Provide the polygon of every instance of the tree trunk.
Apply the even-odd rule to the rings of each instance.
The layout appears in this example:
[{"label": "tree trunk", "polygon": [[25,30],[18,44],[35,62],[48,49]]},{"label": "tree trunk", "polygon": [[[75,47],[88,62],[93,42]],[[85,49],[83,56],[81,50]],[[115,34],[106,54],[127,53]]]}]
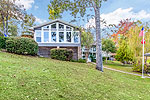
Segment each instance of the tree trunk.
[{"label": "tree trunk", "polygon": [[6,35],[8,35],[8,14],[6,17]]},{"label": "tree trunk", "polygon": [[86,63],[88,63],[88,61],[89,51],[88,49],[85,55],[86,57]]},{"label": "tree trunk", "polygon": [[95,11],[95,16],[96,30],[96,69],[102,71],[103,73],[103,65],[102,54],[102,50],[101,37],[100,23],[100,9],[96,4]]},{"label": "tree trunk", "polygon": [[106,58],[106,65],[107,63],[107,56]]},{"label": "tree trunk", "polygon": [[6,34],[5,21],[4,17],[1,13],[1,15],[3,22],[3,31],[4,33],[2,34]]}]

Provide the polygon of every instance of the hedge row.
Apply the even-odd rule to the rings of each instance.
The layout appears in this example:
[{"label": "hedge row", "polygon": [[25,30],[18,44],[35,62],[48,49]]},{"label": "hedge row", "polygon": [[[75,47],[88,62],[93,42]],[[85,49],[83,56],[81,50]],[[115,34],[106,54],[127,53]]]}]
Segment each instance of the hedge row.
[{"label": "hedge row", "polygon": [[51,49],[50,52],[51,58],[54,59],[66,61],[70,61],[72,59],[73,55],[73,50],[64,48],[53,48],[55,49]]},{"label": "hedge row", "polygon": [[0,49],[6,49],[6,42],[7,38],[5,37],[0,37]]},{"label": "hedge row", "polygon": [[21,54],[26,55],[37,55],[38,49],[38,44],[32,39],[27,38],[15,37],[9,37],[6,41],[6,50],[11,53]]}]

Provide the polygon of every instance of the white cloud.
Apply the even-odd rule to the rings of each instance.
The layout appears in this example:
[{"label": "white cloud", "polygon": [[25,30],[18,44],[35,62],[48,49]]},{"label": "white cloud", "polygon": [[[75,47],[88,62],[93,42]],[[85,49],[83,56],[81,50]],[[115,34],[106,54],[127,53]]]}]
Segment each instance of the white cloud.
[{"label": "white cloud", "polygon": [[40,24],[48,21],[46,20],[44,20],[39,18],[35,16],[36,20],[36,22]]},{"label": "white cloud", "polygon": [[35,10],[39,8],[39,7],[35,5],[34,8]]},{"label": "white cloud", "polygon": [[24,8],[27,10],[31,8],[32,8],[32,4],[34,4],[34,0],[16,0],[15,3],[20,5],[24,5]]},{"label": "white cloud", "polygon": [[[142,10],[136,13],[134,12],[132,7],[130,8],[125,9],[119,8],[116,10],[110,13],[105,14],[101,14],[101,18],[106,20],[107,25],[112,24],[117,24],[115,25],[119,24],[120,21],[124,19],[128,19],[126,18],[130,19],[131,18],[133,20],[149,19],[150,19],[150,14],[144,10]],[[95,19],[90,19],[89,22],[85,25],[85,29],[86,28],[90,27],[95,26]],[[104,27],[103,25],[102,27]]]}]

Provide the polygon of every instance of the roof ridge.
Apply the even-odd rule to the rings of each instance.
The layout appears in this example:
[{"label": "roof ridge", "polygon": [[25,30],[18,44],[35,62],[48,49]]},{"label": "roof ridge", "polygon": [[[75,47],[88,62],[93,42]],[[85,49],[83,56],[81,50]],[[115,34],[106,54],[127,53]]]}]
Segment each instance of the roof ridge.
[{"label": "roof ridge", "polygon": [[74,27],[78,27],[75,25],[70,23],[63,20],[57,19],[53,20],[49,21],[51,22],[46,22],[39,25],[33,26],[33,29],[36,28],[44,26],[52,23],[55,22],[59,21],[60,22]]}]

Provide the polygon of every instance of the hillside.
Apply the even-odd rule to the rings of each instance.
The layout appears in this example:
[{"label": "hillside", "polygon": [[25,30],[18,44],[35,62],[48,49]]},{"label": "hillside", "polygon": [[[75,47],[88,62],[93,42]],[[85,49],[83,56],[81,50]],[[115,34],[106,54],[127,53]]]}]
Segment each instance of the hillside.
[{"label": "hillside", "polygon": [[83,64],[79,63],[69,62],[54,60],[46,58],[31,57],[12,54],[0,52],[0,100],[50,100],[48,99],[57,100],[59,99],[64,100],[101,100],[148,100],[150,97],[150,79],[142,79],[139,77],[125,74],[104,69],[104,73],[95,70],[94,65],[90,64]]}]

